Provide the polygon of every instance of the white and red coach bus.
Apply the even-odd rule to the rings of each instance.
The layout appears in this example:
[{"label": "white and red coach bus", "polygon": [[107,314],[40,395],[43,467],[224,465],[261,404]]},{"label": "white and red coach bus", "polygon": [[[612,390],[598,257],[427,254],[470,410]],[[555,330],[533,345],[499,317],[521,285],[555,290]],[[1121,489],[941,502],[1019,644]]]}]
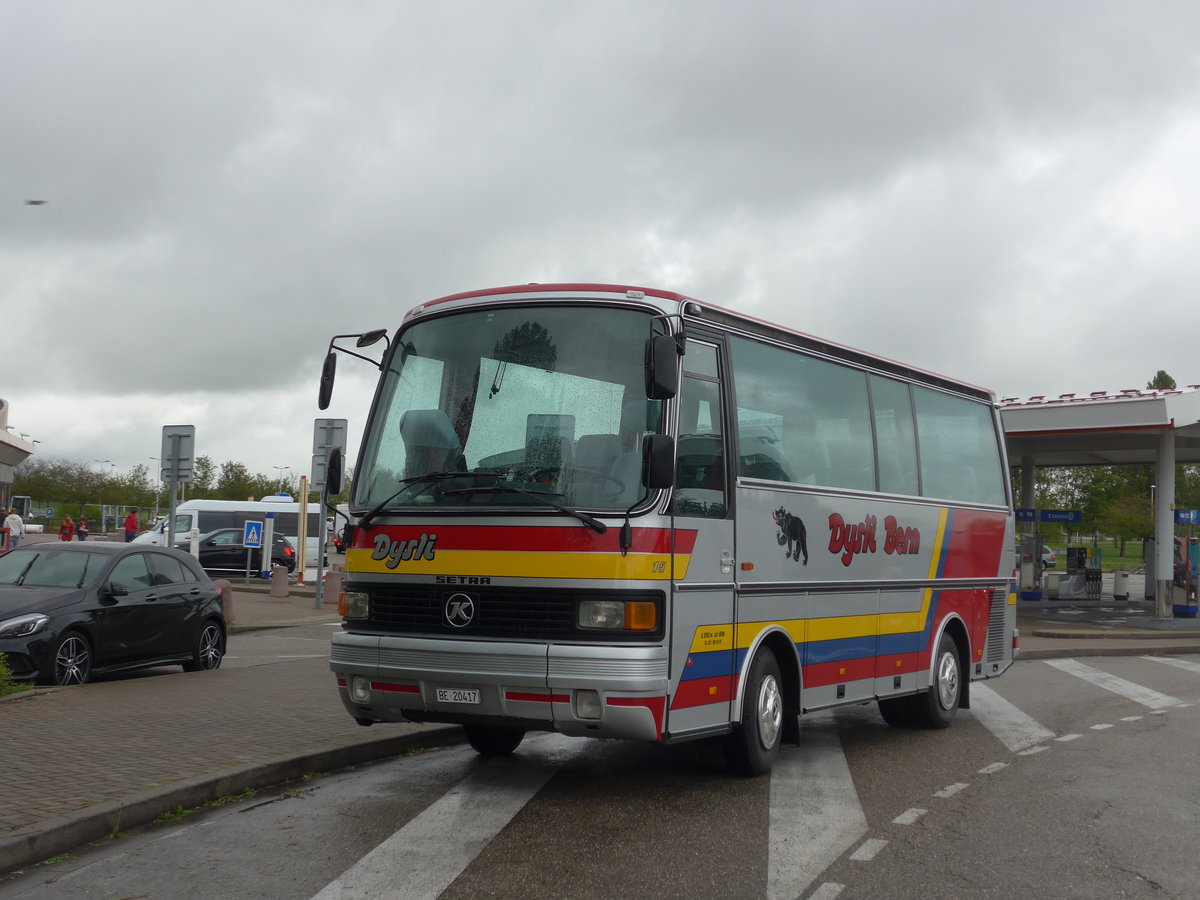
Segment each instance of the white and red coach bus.
[{"label": "white and red coach bus", "polygon": [[[349,502],[356,525],[347,551],[341,629],[333,638],[331,663],[346,709],[362,724],[395,721],[462,723],[472,746],[486,755],[512,752],[528,730],[665,742],[720,737],[732,768],[752,774],[768,771],[782,741],[796,738],[802,713],[875,700],[887,722],[945,727],[970,698],[970,681],[1000,675],[1015,659],[1013,519],[999,419],[991,392],[663,291],[593,283],[504,287],[443,297],[412,309],[387,347]],[[334,366],[327,360],[321,404],[327,404]],[[358,334],[360,348],[382,333]]]}]

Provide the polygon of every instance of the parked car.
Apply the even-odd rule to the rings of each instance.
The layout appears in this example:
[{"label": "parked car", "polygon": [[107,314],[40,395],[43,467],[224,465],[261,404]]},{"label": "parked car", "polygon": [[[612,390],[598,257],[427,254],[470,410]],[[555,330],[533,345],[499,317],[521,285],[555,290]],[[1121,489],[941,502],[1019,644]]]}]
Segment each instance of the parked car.
[{"label": "parked car", "polygon": [[[223,528],[207,533],[199,538],[199,561],[202,568],[211,575],[229,576],[235,574],[244,574],[247,570],[247,556],[249,553],[249,571],[256,574],[260,571],[261,550],[257,548],[248,549],[242,544],[245,534],[243,528]],[[273,547],[270,558],[272,565],[282,565],[291,573],[296,567],[296,550],[286,535],[275,533],[273,537]],[[175,543],[177,549],[190,554],[190,540],[184,539]]]},{"label": "parked car", "polygon": [[1057,560],[1056,555],[1053,550],[1047,546],[1042,546],[1041,562],[1043,570],[1049,568],[1056,568]]},{"label": "parked car", "polygon": [[161,665],[181,664],[186,671],[218,669],[225,650],[226,630],[221,593],[194,560],[168,549],[144,545],[98,542],[56,542],[25,545],[0,555],[0,648],[15,679],[56,685],[84,684],[97,674]]}]

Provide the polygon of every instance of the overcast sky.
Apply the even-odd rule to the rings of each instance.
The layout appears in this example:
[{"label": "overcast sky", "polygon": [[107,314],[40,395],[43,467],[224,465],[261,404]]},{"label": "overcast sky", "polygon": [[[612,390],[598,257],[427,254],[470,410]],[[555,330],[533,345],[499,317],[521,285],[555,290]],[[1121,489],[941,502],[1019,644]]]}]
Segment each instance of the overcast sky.
[{"label": "overcast sky", "polygon": [[725,2],[642,0],[164,2],[160,0],[3,0],[0,10],[0,386],[15,430],[29,434],[42,457],[156,468],[163,424],[195,424],[197,453],[271,475],[275,466],[308,473],[315,416],[346,417],[355,452],[375,371],[343,358],[332,408],[315,407],[320,362],[331,334],[397,326],[407,308],[446,293],[531,281],[606,281],[662,287],[994,389],[1001,397],[1140,388],[1162,367],[1182,385],[1200,382],[1200,3],[1181,2],[937,2]]}]

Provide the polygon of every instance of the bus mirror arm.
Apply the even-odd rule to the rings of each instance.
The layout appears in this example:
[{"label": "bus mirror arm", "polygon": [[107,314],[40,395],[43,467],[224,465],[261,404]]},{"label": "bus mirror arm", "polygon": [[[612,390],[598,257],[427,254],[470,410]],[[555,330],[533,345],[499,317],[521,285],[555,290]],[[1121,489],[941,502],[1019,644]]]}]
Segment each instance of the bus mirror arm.
[{"label": "bus mirror arm", "polygon": [[359,349],[376,344],[381,338],[385,343],[385,357],[390,344],[387,335],[386,329],[376,329],[371,331],[360,333],[335,335],[329,342],[320,380],[318,402],[319,409],[323,410],[328,407],[332,393],[336,367],[336,356],[334,351],[338,351],[368,362],[380,370],[383,366],[382,361],[376,361],[366,356],[335,344],[336,340],[344,338],[356,338],[355,345]]}]

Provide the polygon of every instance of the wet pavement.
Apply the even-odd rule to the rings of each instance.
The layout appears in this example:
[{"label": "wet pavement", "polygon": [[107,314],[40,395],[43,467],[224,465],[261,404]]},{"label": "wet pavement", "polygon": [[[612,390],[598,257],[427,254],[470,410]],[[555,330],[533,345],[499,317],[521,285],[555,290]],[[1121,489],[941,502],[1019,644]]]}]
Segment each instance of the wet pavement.
[{"label": "wet pavement", "polygon": [[[460,743],[462,730],[451,726],[397,724],[360,728],[343,709],[329,668],[327,646],[300,658],[281,658],[268,665],[226,666],[212,672],[156,674],[107,680],[79,687],[39,689],[0,700],[0,757],[5,785],[0,794],[0,873],[8,872],[154,820],[160,814],[305,776],[401,754],[415,748]],[[1021,659],[1081,656],[1200,653],[1200,626],[1195,619],[1156,619],[1148,601],[1118,602],[1110,596],[1102,600],[1018,605]],[[292,586],[285,597],[272,597],[265,586],[234,584],[230,633],[314,626],[335,627],[340,620],[331,597],[318,607],[311,586]]]}]

